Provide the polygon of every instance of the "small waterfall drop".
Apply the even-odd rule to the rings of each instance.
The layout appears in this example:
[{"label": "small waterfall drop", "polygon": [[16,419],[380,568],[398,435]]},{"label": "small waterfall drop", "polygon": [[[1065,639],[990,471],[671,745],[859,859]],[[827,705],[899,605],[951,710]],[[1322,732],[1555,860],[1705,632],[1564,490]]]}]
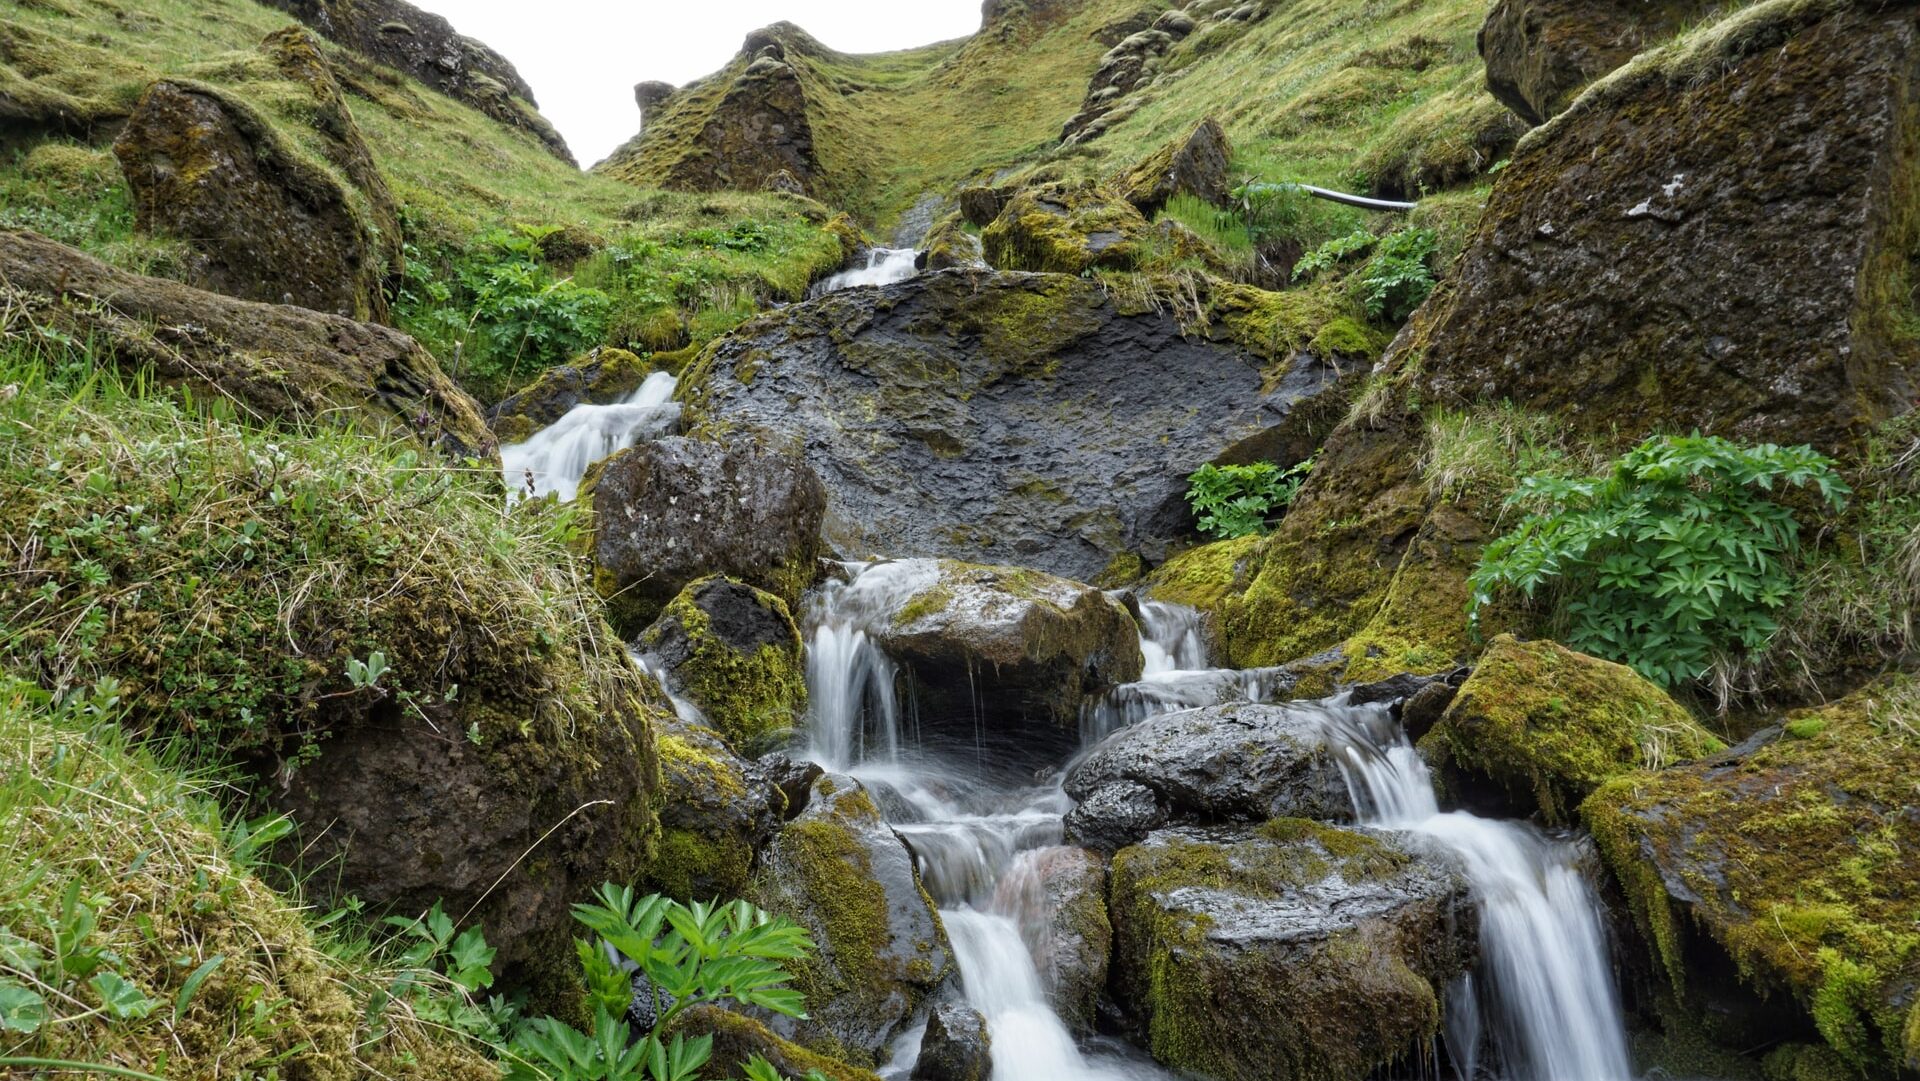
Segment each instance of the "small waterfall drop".
[{"label": "small waterfall drop", "polygon": [[1448,1046],[1462,1078],[1472,1079],[1483,1028],[1494,1055],[1490,1063],[1507,1081],[1626,1081],[1632,1074],[1598,897],[1581,870],[1577,846],[1549,837],[1526,824],[1439,811],[1429,770],[1383,705],[1329,708],[1331,735],[1363,822],[1428,838],[1459,858],[1480,908],[1482,955],[1479,979],[1466,979],[1449,993],[1449,1038],[1466,1046]]},{"label": "small waterfall drop", "polygon": [[1208,668],[1208,656],[1201,629],[1201,615],[1190,607],[1143,599],[1139,604],[1142,652],[1145,658],[1144,679],[1151,680],[1178,672],[1201,670]]},{"label": "small waterfall drop", "polygon": [[671,400],[678,383],[674,376],[665,372],[654,372],[626,399],[610,405],[580,404],[523,443],[503,446],[500,451],[509,498],[555,494],[563,501],[573,500],[590,465],[642,440],[669,435],[680,418],[680,406]]},{"label": "small waterfall drop", "polygon": [[866,265],[840,272],[815,284],[809,291],[809,299],[844,289],[859,286],[881,286],[905,280],[919,273],[919,252],[912,248],[897,249],[876,247],[868,250]]},{"label": "small waterfall drop", "polygon": [[1082,744],[1089,746],[1111,734],[1153,716],[1178,710],[1234,703],[1272,703],[1291,689],[1295,675],[1283,668],[1240,670],[1211,668],[1202,630],[1200,613],[1186,606],[1154,601],[1141,601],[1138,606],[1141,649],[1145,663],[1140,681],[1111,688],[1101,698],[1088,701],[1082,708],[1080,731]]},{"label": "small waterfall drop", "polygon": [[937,566],[929,560],[904,560],[866,564],[847,564],[848,581],[826,583],[817,597],[807,619],[806,675],[810,702],[808,754],[828,770],[847,771],[862,763],[897,763],[902,745],[903,714],[896,687],[898,668],[873,639],[877,629],[890,623],[895,612],[937,579]]}]

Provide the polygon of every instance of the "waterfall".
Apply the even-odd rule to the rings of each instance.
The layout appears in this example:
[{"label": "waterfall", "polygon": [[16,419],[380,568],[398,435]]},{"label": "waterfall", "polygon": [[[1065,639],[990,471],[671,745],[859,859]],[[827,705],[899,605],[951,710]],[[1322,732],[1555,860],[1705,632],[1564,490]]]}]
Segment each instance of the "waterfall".
[{"label": "waterfall", "polygon": [[919,272],[919,253],[913,249],[876,248],[868,249],[866,265],[838,273],[815,284],[809,291],[809,299],[851,287],[887,285],[913,277]]},{"label": "waterfall", "polygon": [[1493,1065],[1508,1081],[1626,1081],[1631,1075],[1622,1018],[1597,896],[1581,870],[1579,848],[1521,823],[1486,819],[1462,812],[1440,812],[1430,772],[1383,705],[1357,707],[1329,706],[1330,727],[1353,798],[1364,822],[1429,838],[1460,860],[1480,910],[1482,957],[1478,981],[1465,981],[1450,993],[1448,1035],[1449,1049],[1463,1079],[1472,1079],[1483,1028],[1494,1055]]},{"label": "waterfall", "polygon": [[1142,652],[1145,658],[1144,678],[1150,680],[1182,671],[1202,670],[1208,668],[1208,657],[1201,630],[1201,614],[1189,607],[1148,600],[1139,602]]},{"label": "waterfall", "polygon": [[509,496],[542,496],[553,492],[564,502],[576,497],[581,479],[592,464],[639,441],[668,435],[679,421],[680,405],[671,401],[678,383],[674,376],[665,372],[654,372],[628,398],[610,405],[580,404],[524,443],[503,446],[500,451]]},{"label": "waterfall", "polygon": [[929,560],[902,560],[867,564],[845,564],[849,580],[830,582],[822,588],[809,612],[806,669],[810,706],[808,726],[810,758],[831,770],[846,771],[862,763],[897,762],[902,744],[902,711],[896,687],[898,668],[873,639],[878,629],[890,625],[895,612],[937,579],[937,566]]},{"label": "waterfall", "polygon": [[1178,710],[1234,703],[1269,703],[1290,690],[1296,676],[1283,668],[1240,670],[1211,668],[1201,628],[1201,614],[1189,607],[1156,601],[1139,602],[1140,646],[1145,663],[1140,681],[1109,688],[1100,698],[1088,700],[1082,707],[1080,729],[1081,742],[1088,747],[1111,734],[1153,716]]}]

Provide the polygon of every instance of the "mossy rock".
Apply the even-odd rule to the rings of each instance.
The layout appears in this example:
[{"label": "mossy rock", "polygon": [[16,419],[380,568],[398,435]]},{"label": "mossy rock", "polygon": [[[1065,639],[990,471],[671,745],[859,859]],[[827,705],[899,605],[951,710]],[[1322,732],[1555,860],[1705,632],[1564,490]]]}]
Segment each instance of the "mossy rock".
[{"label": "mossy rock", "polygon": [[976,268],[985,266],[980,239],[967,229],[963,220],[958,214],[950,214],[934,223],[927,235],[925,245],[926,269],[937,271],[959,267]]},{"label": "mossy rock", "polygon": [[1493,7],[1478,35],[1478,49],[1486,61],[1487,89],[1531,126],[1543,123],[1569,105],[1583,88],[1722,5],[1709,0],[1658,0],[1652,3],[1617,0],[1502,0]]},{"label": "mossy rock", "polygon": [[[1913,779],[1920,770],[1920,687],[1910,675],[1894,675],[1827,707],[1788,714],[1800,735],[1761,736],[1722,756],[1652,774],[1632,773],[1602,784],[1581,807],[1581,815],[1631,903],[1634,919],[1682,993],[1689,982],[1688,951],[1710,944],[1730,958],[1744,979],[1758,989],[1785,993],[1800,1005],[1845,1069],[1876,1078],[1920,1067],[1920,1031],[1912,992],[1920,979],[1920,889],[1911,855],[1920,839],[1913,811]],[[1828,1056],[1816,1054],[1807,1059],[1809,1071]],[[1781,1076],[1835,1076],[1815,1071]]]},{"label": "mossy rock", "polygon": [[772,1031],[813,1051],[863,1065],[878,1064],[901,1029],[953,972],[952,950],[936,909],[921,885],[911,853],[884,820],[866,789],[850,777],[830,774],[815,780],[806,810],[785,826],[765,850],[748,894],[758,905],[804,926],[819,948],[813,956],[789,964],[795,986],[806,995],[810,1017],[805,1020],[769,1018]]},{"label": "mossy rock", "polygon": [[693,1006],[673,1023],[672,1033],[693,1038],[708,1036],[713,1040],[712,1057],[696,1076],[702,1081],[729,1081],[742,1076],[745,1063],[755,1057],[764,1058],[786,1077],[810,1076],[814,1070],[830,1081],[880,1081],[872,1071],[819,1054],[778,1036],[759,1021],[714,1005]]},{"label": "mossy rock", "polygon": [[1412,1053],[1439,1033],[1442,988],[1473,962],[1477,921],[1466,883],[1445,867],[1400,846],[1390,835],[1342,829],[1299,819],[1278,819],[1245,832],[1164,831],[1114,856],[1109,903],[1116,934],[1114,994],[1134,1014],[1153,1057],[1174,1069],[1230,1081],[1261,1081],[1279,1076],[1316,1081],[1351,1081]]},{"label": "mossy rock", "polygon": [[734,754],[717,733],[699,725],[677,718],[660,722],[657,742],[661,773],[660,839],[645,875],[651,887],[674,898],[689,902],[745,896],[760,850],[774,834],[787,811],[786,797],[751,764]]},{"label": "mossy rock", "polygon": [[1190,195],[1216,205],[1225,205],[1229,199],[1231,146],[1223,128],[1215,118],[1207,117],[1184,136],[1175,138],[1114,179],[1113,186],[1121,196],[1150,219],[1177,195]]},{"label": "mossy rock", "polygon": [[1492,642],[1436,727],[1421,741],[1422,750],[1441,750],[1453,766],[1484,776],[1523,802],[1531,802],[1548,823],[1567,824],[1586,795],[1611,777],[1699,758],[1725,748],[1665,692],[1628,667],[1582,654],[1550,641],[1523,642],[1503,634]]},{"label": "mossy rock", "polygon": [[755,755],[783,743],[797,727],[806,711],[807,697],[802,640],[785,601],[776,596],[719,576],[693,582],[665,608],[660,618],[639,639],[638,647],[658,658],[671,674],[676,690],[694,703],[715,730],[742,754]]},{"label": "mossy rock", "polygon": [[1142,240],[1149,226],[1145,218],[1126,200],[1103,185],[1064,181],[1020,189],[1008,202],[998,218],[984,229],[981,240],[986,261],[998,270],[1019,270],[1077,274],[1092,269],[1125,270],[1133,268],[1143,256]]},{"label": "mossy rock", "polygon": [[523,443],[580,404],[609,405],[631,396],[655,369],[655,364],[624,349],[605,347],[592,350],[569,363],[548,369],[527,386],[502,401],[488,413],[488,425],[503,444]]}]

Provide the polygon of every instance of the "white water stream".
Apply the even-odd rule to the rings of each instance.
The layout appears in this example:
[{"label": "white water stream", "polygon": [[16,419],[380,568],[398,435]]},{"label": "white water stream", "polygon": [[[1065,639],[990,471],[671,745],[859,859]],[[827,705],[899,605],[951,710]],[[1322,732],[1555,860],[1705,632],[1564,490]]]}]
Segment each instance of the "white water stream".
[{"label": "white water stream", "polygon": [[[876,633],[935,573],[925,560],[849,565],[850,579],[822,589],[809,614],[810,755],[829,769],[851,773],[878,791],[895,828],[908,840],[950,935],[968,1002],[987,1019],[996,1081],[1161,1081],[1169,1075],[1128,1048],[1079,1043],[1049,1005],[1035,952],[1048,915],[1039,871],[1061,842],[1061,818],[1072,804],[1055,783],[985,776],[977,764],[950,765],[924,755],[896,690],[897,667],[876,643]],[[1510,1081],[1628,1081],[1631,1075],[1597,898],[1580,872],[1577,848],[1523,825],[1439,811],[1430,775],[1384,706],[1322,705],[1364,822],[1425,837],[1461,862],[1481,908],[1483,961],[1475,977],[1459,980],[1449,995],[1448,1046],[1459,1078]],[[1221,701],[1261,701],[1283,687],[1277,676],[1209,669],[1196,615],[1175,606],[1148,604],[1141,609],[1146,677],[1090,709],[1083,726],[1089,739],[1155,714]],[[905,1078],[919,1052],[922,1029],[904,1033],[883,1076]]]},{"label": "white water stream", "polygon": [[589,466],[643,439],[657,438],[670,433],[679,420],[680,406],[671,400],[678,384],[674,376],[665,372],[654,372],[628,398],[610,405],[580,404],[524,443],[503,446],[500,451],[509,497],[556,495],[564,502],[573,499]]},{"label": "white water stream", "polygon": [[810,298],[856,286],[881,286],[908,279],[917,274],[919,253],[914,249],[876,248],[868,249],[867,265],[840,272],[815,284],[809,291]]}]

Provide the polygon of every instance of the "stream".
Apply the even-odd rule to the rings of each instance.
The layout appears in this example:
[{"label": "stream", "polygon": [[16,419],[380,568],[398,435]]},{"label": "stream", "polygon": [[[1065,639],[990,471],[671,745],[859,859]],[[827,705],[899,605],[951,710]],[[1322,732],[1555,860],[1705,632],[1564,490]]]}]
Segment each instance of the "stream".
[{"label": "stream", "polygon": [[[958,762],[922,748],[910,706],[896,696],[898,668],[877,644],[875,632],[932,579],[930,563],[905,561],[849,565],[849,581],[829,583],[816,594],[807,618],[809,687],[812,697],[806,753],[829,770],[851,774],[874,790],[893,827],[907,840],[952,940],[967,1002],[986,1019],[993,1045],[994,1081],[1143,1081],[1171,1076],[1130,1047],[1102,1039],[1078,1042],[1048,1004],[1035,939],[1046,922],[1037,869],[1062,842],[1062,817],[1073,805],[1058,783],[996,772],[980,755]],[[1632,1075],[1599,903],[1574,842],[1550,837],[1530,825],[1440,811],[1430,774],[1384,705],[1352,706],[1336,700],[1294,705],[1320,716],[1364,825],[1411,833],[1465,872],[1481,914],[1482,961],[1449,990],[1444,1038],[1455,1075],[1465,1081],[1627,1081]],[[1144,678],[1110,693],[1083,714],[1083,745],[1156,714],[1220,703],[1271,701],[1287,683],[1274,672],[1210,669],[1196,612],[1151,601],[1141,607]],[[919,1051],[921,1031],[902,1036],[883,1077],[906,1078]]]}]

